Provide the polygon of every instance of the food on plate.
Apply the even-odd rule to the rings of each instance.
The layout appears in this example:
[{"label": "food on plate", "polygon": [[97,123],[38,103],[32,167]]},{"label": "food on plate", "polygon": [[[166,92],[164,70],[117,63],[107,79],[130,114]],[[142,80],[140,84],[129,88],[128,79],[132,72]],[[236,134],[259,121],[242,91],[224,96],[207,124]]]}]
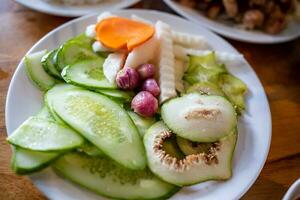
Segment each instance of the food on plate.
[{"label": "food on plate", "polygon": [[131,50],[135,47],[143,43],[153,36],[154,32],[154,28],[147,24],[124,18],[118,17],[109,17],[102,20],[97,24],[95,29],[97,34],[97,39],[106,46],[113,49],[120,49]]},{"label": "food on plate", "polygon": [[145,80],[143,84],[142,85],[142,89],[143,91],[147,91],[151,93],[153,96],[157,97],[160,93],[160,89],[155,79],[152,78],[150,79]]},{"label": "food on plate", "polygon": [[156,72],[156,68],[153,64],[149,63],[145,63],[147,64],[142,64],[142,65],[137,68],[139,69],[137,69],[140,76],[140,78],[144,80],[145,79],[154,77]]},{"label": "food on plate", "polygon": [[175,74],[174,65],[175,63],[173,49],[173,45],[171,27],[167,24],[163,22],[159,21],[155,24],[156,32],[156,34],[160,44],[160,52],[158,58],[159,73],[160,95],[159,100],[160,104],[161,104],[167,100],[176,96],[177,96],[177,94],[175,88]]},{"label": "food on plate", "polygon": [[174,194],[180,188],[159,179],[149,169],[139,170],[131,170],[116,164],[106,157],[92,157],[76,153],[68,153],[53,163],[53,167],[58,174],[69,179],[73,182],[83,186],[101,195],[115,199],[166,199]]},{"label": "food on plate", "polygon": [[17,128],[6,140],[13,146],[12,169],[19,174],[30,174],[51,166],[58,175],[103,196],[118,199],[166,199],[173,195],[183,186],[196,184],[208,180],[225,180],[230,178],[232,173],[232,159],[238,134],[237,126],[238,118],[246,110],[245,97],[247,87],[244,82],[229,72],[227,67],[239,67],[246,63],[242,55],[211,50],[208,41],[204,37],[176,31],[163,21],[151,22],[138,16],[132,16],[128,19],[105,12],[98,17],[96,22],[86,27],[85,33],[69,39],[58,48],[31,53],[25,57],[25,65],[29,78],[44,94],[44,107],[35,115],[30,117]]},{"label": "food on plate", "polygon": [[104,76],[108,79],[110,83],[114,83],[117,75],[118,71],[120,71],[124,64],[126,56],[124,53],[112,53],[108,55],[103,64],[103,70]]},{"label": "food on plate", "polygon": [[185,155],[189,155],[203,153],[207,152],[212,144],[213,143],[207,143],[193,142],[184,138],[180,137],[181,136],[176,136],[176,140],[178,145],[180,149],[183,153]]},{"label": "food on plate", "polygon": [[46,50],[35,53],[31,54],[25,57],[26,69],[28,76],[41,90],[45,91],[49,89],[54,86],[56,82],[54,78],[50,75],[43,69],[41,61],[44,55],[45,56],[47,52]]},{"label": "food on plate", "polygon": [[[105,96],[94,92],[78,89],[71,89],[66,91],[58,92],[57,93],[50,103],[55,113],[64,121],[75,130],[81,134],[81,135],[100,149],[108,156],[120,164],[131,169],[141,169],[145,168],[145,157],[142,143],[140,139],[139,134],[136,127],[127,113],[121,106]],[[126,155],[122,154],[121,151],[126,151]]]},{"label": "food on plate", "polygon": [[132,111],[128,111],[129,116],[130,116],[137,128],[141,137],[143,137],[149,127],[156,122],[156,119],[152,117],[143,117],[136,113]]},{"label": "food on plate", "polygon": [[272,34],[277,34],[284,30],[291,19],[291,16],[297,15],[297,7],[299,4],[299,2],[291,0],[280,1],[274,0],[248,0],[244,1],[232,0],[213,0],[207,1],[185,0],[175,0],[184,5],[195,9],[204,12],[210,19],[216,19],[218,18],[224,20],[231,21],[235,23],[240,24],[240,27],[250,30],[255,29],[261,30],[267,33]]},{"label": "food on plate", "polygon": [[153,117],[156,113],[158,109],[158,102],[157,100],[150,92],[146,91],[141,91],[133,98],[131,103],[131,107],[133,110],[133,111],[142,116],[147,117]]},{"label": "food on plate", "polygon": [[[137,71],[133,68],[125,67],[122,69],[118,71],[120,72],[117,72],[116,81],[118,87],[125,90],[131,90],[135,89],[138,85],[140,81],[139,75]],[[113,66],[108,66],[111,67]]]},{"label": "food on plate", "polygon": [[183,158],[178,158],[169,154],[163,149],[162,145],[167,138],[171,137],[174,133],[161,121],[151,126],[144,137],[144,142],[148,159],[148,166],[152,172],[165,181],[180,186],[191,185],[209,180],[218,180],[227,179],[232,175],[231,162],[236,142],[237,136],[234,131],[230,133],[225,137],[213,143],[206,152],[202,152],[195,154],[188,155]]},{"label": "food on plate", "polygon": [[45,152],[54,151],[61,151],[66,150],[73,149],[82,145],[84,141],[82,137],[73,130],[68,127],[61,124],[58,124],[51,120],[35,117],[31,117],[24,122],[19,128],[15,130],[13,134],[7,138],[7,141],[15,146],[30,150],[37,151],[47,151]]},{"label": "food on plate", "polygon": [[232,104],[227,100],[223,97],[219,96],[202,95],[198,93],[191,93],[181,97],[175,98],[165,103],[161,108],[161,115],[163,120],[170,129],[178,135],[189,140],[199,142],[212,142],[226,136],[237,124],[236,112]]}]

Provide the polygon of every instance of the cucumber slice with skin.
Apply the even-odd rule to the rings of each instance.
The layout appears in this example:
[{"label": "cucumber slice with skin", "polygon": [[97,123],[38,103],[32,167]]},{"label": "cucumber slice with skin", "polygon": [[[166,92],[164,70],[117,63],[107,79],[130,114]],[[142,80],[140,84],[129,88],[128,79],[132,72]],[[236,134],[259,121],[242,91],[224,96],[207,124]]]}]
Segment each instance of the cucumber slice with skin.
[{"label": "cucumber slice with skin", "polygon": [[87,141],[83,144],[85,145],[83,145],[77,149],[80,152],[82,152],[86,154],[86,155],[93,156],[104,156],[104,153],[98,148],[89,142]]},{"label": "cucumber slice with skin", "polygon": [[30,117],[7,138],[8,142],[16,146],[21,147],[25,149],[36,151],[61,151],[73,149],[82,145],[84,141],[84,139],[71,129],[65,126],[50,120],[34,117]]},{"label": "cucumber slice with skin", "polygon": [[66,123],[55,113],[51,104],[52,99],[54,99],[56,98],[56,94],[62,92],[72,89],[79,89],[81,88],[72,85],[66,84],[58,84],[53,87],[53,88],[48,91],[47,92],[44,97],[45,101],[45,103],[49,111],[57,123],[64,124]]},{"label": "cucumber slice with skin", "polygon": [[162,145],[167,138],[172,137],[173,133],[169,129],[161,120],[150,127],[144,137],[144,143],[148,160],[148,165],[151,171],[165,181],[180,186],[191,185],[205,181],[212,180],[224,180],[230,178],[232,173],[231,164],[232,166],[232,159],[237,137],[235,130],[225,137],[216,142],[207,153],[194,154],[187,156],[182,159],[179,159],[168,154],[162,149]]},{"label": "cucumber slice with skin", "polygon": [[53,166],[56,172],[67,179],[101,195],[116,199],[134,199],[138,200],[147,199],[166,199],[174,194],[179,188],[160,180],[151,173],[148,169],[142,170],[130,170],[116,164],[112,161],[105,157],[89,157],[83,154],[74,153],[70,154],[67,154],[56,161]]},{"label": "cucumber slice with skin", "polygon": [[70,126],[83,135],[88,141],[92,143],[101,150],[108,156],[125,167],[132,169],[143,169],[146,165],[146,160],[143,145],[138,132],[135,126],[125,110],[116,103],[107,97],[87,90],[75,90],[70,90],[59,93],[57,93],[50,103],[52,105],[54,112],[66,122]]},{"label": "cucumber slice with skin", "polygon": [[[26,174],[35,172],[45,168],[46,167],[55,159],[60,155],[60,153],[54,152],[43,152],[33,151],[17,147],[13,147],[13,153],[11,165],[12,169],[18,174]],[[36,116],[36,117],[46,119],[54,120],[54,119],[46,106],[44,106]]]},{"label": "cucumber slice with skin", "polygon": [[54,160],[60,155],[60,153],[52,152],[42,152],[27,150],[22,148],[16,147],[14,147],[13,152],[13,154],[11,166],[14,171],[18,174],[27,174],[35,172],[45,168]]},{"label": "cucumber slice with skin", "polygon": [[229,134],[234,127],[236,126],[237,122],[237,117],[234,108],[230,102],[223,97],[219,96],[213,96],[201,95],[197,93],[191,93],[181,97],[175,98],[163,104],[161,111],[162,118],[169,128],[181,137],[197,142],[213,142]]},{"label": "cucumber slice with skin", "polygon": [[111,90],[99,89],[95,91],[98,92],[114,99],[115,99],[127,102],[131,102],[132,98],[133,98],[134,94],[133,92],[130,92],[118,90]]},{"label": "cucumber slice with skin", "polygon": [[62,79],[59,71],[56,69],[53,57],[57,53],[57,49],[56,49],[54,50],[53,50],[48,53],[42,57],[41,62],[44,69],[47,73],[55,78],[60,79]]},{"label": "cucumber slice with skin", "polygon": [[139,132],[141,137],[143,137],[149,127],[156,122],[155,118],[147,117],[143,117],[137,114],[132,111],[128,111],[129,116],[130,116],[137,128]]},{"label": "cucumber slice with skin", "polygon": [[104,60],[103,58],[96,58],[98,59],[87,60],[83,60],[85,61],[78,62],[63,69],[62,74],[63,79],[68,83],[84,87],[96,89],[115,89],[116,85],[112,83],[109,82],[104,76],[102,67]]},{"label": "cucumber slice with skin", "polygon": [[55,56],[56,66],[58,71],[62,71],[66,66],[70,65],[82,60],[92,59],[99,58],[100,56],[93,52],[93,51],[90,46],[86,43],[82,41],[78,41],[78,39],[71,39],[61,46]]},{"label": "cucumber slice with skin", "polygon": [[40,118],[47,119],[55,121],[55,120],[51,113],[47,107],[48,106],[43,106],[43,107],[36,116],[36,117]]},{"label": "cucumber slice with skin", "polygon": [[25,61],[26,71],[28,76],[32,81],[40,90],[44,91],[48,90],[53,87],[56,83],[55,79],[47,74],[42,66],[41,61],[42,57],[47,53],[47,50],[42,50],[44,51],[41,51],[25,56]]}]

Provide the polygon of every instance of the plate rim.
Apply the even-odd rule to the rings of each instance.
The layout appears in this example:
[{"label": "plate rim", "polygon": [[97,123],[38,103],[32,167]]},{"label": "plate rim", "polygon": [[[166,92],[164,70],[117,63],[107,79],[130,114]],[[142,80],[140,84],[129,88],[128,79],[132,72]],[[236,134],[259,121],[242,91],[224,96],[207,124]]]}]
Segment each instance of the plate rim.
[{"label": "plate rim", "polygon": [[[17,3],[28,8],[41,13],[45,13],[51,15],[65,17],[79,17],[87,15],[91,15],[93,14],[88,14],[86,10],[86,12],[77,13],[69,13],[58,11],[56,11],[52,9],[43,8],[39,8],[35,6],[30,4],[25,0],[13,0]],[[117,10],[124,9],[137,3],[141,1],[142,0],[127,0],[128,2],[129,3],[124,3],[124,5],[119,6],[118,3],[114,7],[105,9],[108,10],[112,11]],[[103,12],[106,10],[101,9],[101,7],[100,7],[97,9],[92,13]],[[98,6],[100,5],[95,5]],[[39,0],[41,1],[43,0]],[[79,10],[78,12],[80,12]]]},{"label": "plate rim", "polygon": [[[174,12],[187,19],[201,25],[214,32],[227,38],[242,42],[244,42],[256,44],[275,44],[282,43],[294,40],[300,37],[300,22],[299,25],[299,33],[288,37],[284,37],[280,38],[276,37],[276,35],[269,35],[274,37],[273,41],[272,39],[268,40],[262,41],[264,40],[254,39],[256,38],[254,35],[253,39],[243,37],[235,36],[237,35],[232,35],[226,31],[223,32],[220,28],[215,27],[211,25],[196,19],[194,17],[187,13],[178,6],[177,3],[173,2],[175,0],[163,0],[166,5],[171,8]],[[217,24],[219,24],[223,25],[223,24],[210,19],[206,20],[212,21]],[[231,27],[224,25],[229,28],[233,31],[236,30]],[[204,17],[200,13],[201,17]]]},{"label": "plate rim", "polygon": [[[266,93],[262,84],[260,80],[254,70],[245,58],[245,61],[249,67],[254,76],[263,92],[263,96],[266,101],[266,117],[267,115],[266,124],[267,124],[266,129],[268,133],[267,143],[267,147],[264,153],[264,158],[261,163],[259,168],[257,168],[257,172],[255,176],[252,177],[248,184],[244,189],[239,191],[235,199],[239,199],[247,192],[257,179],[266,163],[270,149],[272,134],[272,120],[270,107],[268,99]],[[8,108],[9,102],[12,97],[12,88],[15,82],[17,75],[21,69],[21,66],[24,61],[25,56],[29,53],[32,52],[35,47],[39,45],[42,41],[55,32],[71,24],[99,14],[93,13],[92,14],[86,15],[69,21],[57,27],[46,34],[41,38],[27,51],[18,64],[16,68],[10,81],[9,86],[7,91],[7,95],[5,103],[5,126],[8,136],[8,130],[7,125],[8,121]],[[156,10],[146,9],[148,10],[142,9],[119,9],[113,11],[118,12],[126,11],[139,12],[147,12],[155,14],[164,15],[186,21],[192,23],[196,23],[194,22],[176,15]],[[233,47],[230,43],[215,33],[205,27],[203,27],[206,31],[222,40],[231,47],[233,51],[239,53],[237,49]],[[38,186],[34,181],[34,185],[38,188]]]}]

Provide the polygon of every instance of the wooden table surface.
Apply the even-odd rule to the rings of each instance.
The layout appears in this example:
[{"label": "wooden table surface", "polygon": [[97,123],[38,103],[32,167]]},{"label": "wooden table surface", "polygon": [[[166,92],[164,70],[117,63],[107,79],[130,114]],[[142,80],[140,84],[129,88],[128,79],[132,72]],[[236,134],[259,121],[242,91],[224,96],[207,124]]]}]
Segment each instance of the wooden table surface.
[{"label": "wooden table surface", "polygon": [[[291,184],[300,176],[300,39],[294,41],[282,44],[270,45],[260,45],[250,44],[229,40],[228,41],[243,54],[254,69],[259,77],[267,94],[271,109],[273,127],[271,149],[266,163],[259,177],[253,186],[242,199],[253,199],[257,200],[264,199],[281,199],[283,195]],[[6,136],[5,119],[5,103],[7,90],[12,76],[16,67],[20,60],[32,45],[48,32],[60,25],[70,20],[70,18],[57,17],[44,14],[28,9],[10,0],[1,0],[0,7],[0,106],[0,200],[19,200],[46,199],[32,184],[28,178],[15,175],[10,169],[9,165],[11,154],[11,149],[5,140]],[[149,4],[149,0],[133,6],[156,9],[172,12],[164,4],[157,1]]]}]

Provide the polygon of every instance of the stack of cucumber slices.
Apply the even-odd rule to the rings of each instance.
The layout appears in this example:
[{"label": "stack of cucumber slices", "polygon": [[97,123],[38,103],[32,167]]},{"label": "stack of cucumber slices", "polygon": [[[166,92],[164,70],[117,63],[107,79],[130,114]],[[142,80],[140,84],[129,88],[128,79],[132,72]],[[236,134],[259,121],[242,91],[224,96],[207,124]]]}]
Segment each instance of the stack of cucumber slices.
[{"label": "stack of cucumber slices", "polygon": [[160,113],[152,118],[143,117],[133,112],[129,104],[135,92],[121,91],[104,77],[102,67],[106,55],[93,52],[91,48],[92,40],[83,34],[71,39],[58,48],[49,52],[45,50],[26,56],[25,60],[27,75],[37,87],[44,92],[44,106],[39,113],[29,118],[6,139],[13,147],[12,169],[19,174],[29,174],[51,166],[57,174],[72,182],[106,197],[121,199],[164,199],[168,198],[178,191],[180,187],[195,184],[209,180],[224,180],[232,177],[231,164],[237,138],[237,118],[244,108],[244,94],[247,88],[240,80],[229,74],[224,66],[207,66],[205,62],[213,63],[214,55],[208,55],[205,59],[190,57],[190,66],[184,77],[187,87],[186,92],[164,103],[160,108]]}]

